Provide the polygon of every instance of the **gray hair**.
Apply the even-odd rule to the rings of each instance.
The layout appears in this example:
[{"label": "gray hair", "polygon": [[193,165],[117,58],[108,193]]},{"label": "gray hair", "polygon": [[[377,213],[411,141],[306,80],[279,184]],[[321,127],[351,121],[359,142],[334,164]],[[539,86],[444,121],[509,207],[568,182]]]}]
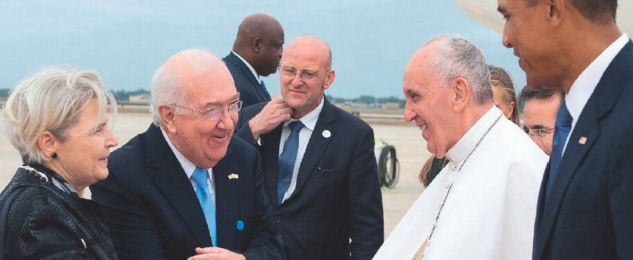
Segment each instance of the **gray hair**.
[{"label": "gray hair", "polygon": [[481,50],[471,42],[460,36],[456,35],[441,35],[433,38],[424,45],[424,47],[434,44],[437,54],[432,57],[428,67],[431,72],[439,76],[446,84],[455,79],[461,77],[468,81],[475,95],[475,100],[478,104],[482,104],[493,99],[490,80],[490,74],[485,59]]},{"label": "gray hair", "polygon": [[152,80],[151,87],[152,85],[151,96],[151,111],[153,119],[153,123],[157,126],[160,126],[161,118],[158,109],[158,105],[162,103],[171,103],[176,102],[180,100],[181,96],[177,90],[177,87],[179,83],[177,77],[172,70],[165,70],[162,65],[154,74]]},{"label": "gray hair", "polygon": [[98,118],[106,118],[108,113],[116,114],[117,106],[116,101],[112,94],[106,90],[99,74],[89,70],[82,70],[61,66],[51,66],[20,82],[11,93],[7,100],[5,110],[7,119],[7,135],[13,145],[20,153],[24,163],[37,163],[42,164],[50,160],[40,150],[38,144],[39,136],[45,131],[49,131],[56,137],[63,141],[67,138],[66,130],[78,123],[80,113],[92,99],[96,100],[99,108]]}]

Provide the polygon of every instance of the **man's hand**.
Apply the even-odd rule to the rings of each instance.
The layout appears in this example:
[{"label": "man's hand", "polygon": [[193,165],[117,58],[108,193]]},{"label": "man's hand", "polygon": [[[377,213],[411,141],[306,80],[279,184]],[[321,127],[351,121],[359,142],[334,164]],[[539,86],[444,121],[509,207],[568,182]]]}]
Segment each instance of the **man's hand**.
[{"label": "man's hand", "polygon": [[188,260],[246,260],[246,256],[231,251],[223,248],[215,247],[207,247],[203,248],[197,247],[195,250],[197,255],[188,258]]},{"label": "man's hand", "polygon": [[264,108],[254,117],[248,122],[250,128],[252,133],[255,140],[259,139],[260,135],[268,133],[278,126],[281,123],[290,119],[292,114],[292,109],[285,103],[281,97],[279,97],[272,100],[264,106]]}]

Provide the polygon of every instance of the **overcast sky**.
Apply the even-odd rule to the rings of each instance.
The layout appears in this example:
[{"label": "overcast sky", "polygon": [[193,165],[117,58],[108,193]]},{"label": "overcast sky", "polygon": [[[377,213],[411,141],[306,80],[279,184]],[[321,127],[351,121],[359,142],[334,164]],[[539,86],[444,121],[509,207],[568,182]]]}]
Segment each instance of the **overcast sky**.
[{"label": "overcast sky", "polygon": [[[508,68],[518,89],[524,85],[525,78],[512,52],[501,45],[500,35],[480,25],[462,12],[450,0],[397,0],[373,1],[331,0],[306,2],[285,0],[272,1],[240,0],[191,1],[131,0],[67,0],[45,1],[23,0],[0,0],[0,69],[0,88],[12,88],[23,78],[49,64],[69,64],[76,67],[93,69],[101,73],[110,89],[149,89],[149,81],[155,69],[169,56],[182,49],[195,47],[207,49],[222,58],[230,51],[239,22],[247,15],[256,12],[264,12],[276,17],[284,27],[287,41],[299,35],[312,34],[322,37],[330,44],[333,52],[333,67],[337,72],[337,78],[327,93],[339,97],[355,97],[364,94],[380,97],[392,96],[403,97],[401,89],[403,67],[415,49],[432,36],[443,33],[462,34],[482,48],[489,63]],[[277,75],[265,79],[268,90],[279,94]]]}]

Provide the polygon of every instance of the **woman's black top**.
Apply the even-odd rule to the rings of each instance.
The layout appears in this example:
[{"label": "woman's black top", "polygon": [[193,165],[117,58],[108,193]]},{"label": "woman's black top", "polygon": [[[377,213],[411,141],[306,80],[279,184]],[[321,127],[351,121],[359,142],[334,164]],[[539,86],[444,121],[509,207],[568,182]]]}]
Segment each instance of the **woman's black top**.
[{"label": "woman's black top", "polygon": [[[0,195],[0,205],[10,202],[10,206],[5,217],[7,223],[0,223],[4,228],[4,250],[4,259],[118,259],[108,231],[103,221],[99,206],[93,201],[81,198],[54,172],[40,165],[31,165],[32,168],[20,167],[9,184],[5,188]],[[13,197],[12,201],[7,201],[7,197]],[[52,182],[55,178],[57,186]]]}]

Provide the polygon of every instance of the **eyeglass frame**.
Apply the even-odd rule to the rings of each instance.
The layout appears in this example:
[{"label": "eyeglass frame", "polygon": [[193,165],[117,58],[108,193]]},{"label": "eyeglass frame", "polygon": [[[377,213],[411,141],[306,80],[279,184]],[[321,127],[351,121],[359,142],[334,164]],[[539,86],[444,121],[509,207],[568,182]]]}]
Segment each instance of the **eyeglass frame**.
[{"label": "eyeglass frame", "polygon": [[528,135],[533,137],[538,136],[539,136],[542,138],[546,137],[545,136],[545,135],[550,134],[554,132],[555,128],[551,128],[542,126],[536,126],[538,127],[524,128],[524,130]]},{"label": "eyeglass frame", "polygon": [[[168,105],[187,110],[198,113],[197,114],[201,117],[209,120],[216,121],[220,119],[225,111],[231,115],[231,113],[239,113],[243,105],[243,101],[238,99],[226,105],[212,107],[208,109],[203,111],[180,105],[176,103],[172,103],[168,104]],[[236,108],[232,109],[230,107],[236,104]],[[209,116],[209,114],[213,114],[213,116]],[[213,112],[217,110],[219,112]]]},{"label": "eyeglass frame", "polygon": [[[319,72],[318,71],[306,70],[300,70],[300,71],[293,67],[285,66],[279,66],[278,69],[280,72],[280,74],[286,74],[284,75],[290,77],[294,78],[298,75],[299,75],[299,79],[304,80],[313,80],[323,75]],[[323,74],[327,74],[332,70],[328,70]],[[294,70],[292,72],[285,69],[290,69]],[[291,73],[292,74],[287,74],[287,73]]]}]

